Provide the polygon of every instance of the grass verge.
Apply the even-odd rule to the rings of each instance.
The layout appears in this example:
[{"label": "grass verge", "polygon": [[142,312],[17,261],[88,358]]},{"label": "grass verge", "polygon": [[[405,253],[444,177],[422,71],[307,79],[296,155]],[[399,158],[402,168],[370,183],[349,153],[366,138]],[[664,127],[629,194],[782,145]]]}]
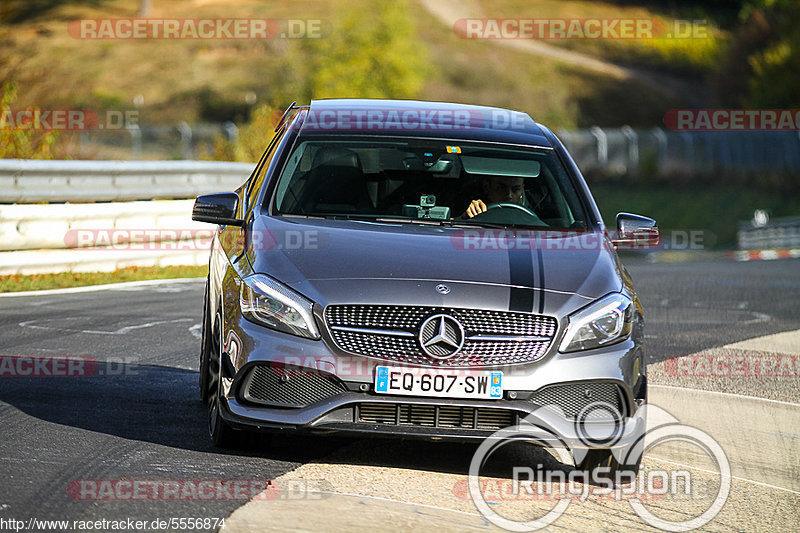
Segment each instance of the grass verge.
[{"label": "grass verge", "polygon": [[96,272],[86,273],[72,272],[31,275],[12,275],[0,276],[0,293],[53,289],[106,284],[155,279],[168,279],[198,277],[206,277],[208,270],[207,266],[171,266],[167,267],[130,267],[111,272]]},{"label": "grass verge", "polygon": [[[553,46],[568,48],[586,54],[622,64],[637,65],[652,69],[697,77],[703,76],[717,65],[719,54],[727,41],[727,34],[708,22],[709,15],[696,6],[666,6],[659,2],[637,2],[633,5],[582,0],[539,0],[534,3],[527,0],[482,0],[483,16],[502,18],[567,19],[571,20],[589,19],[630,21],[647,20],[653,22],[652,37],[638,38],[615,38],[611,37],[602,39],[580,38],[545,39],[544,42]],[[693,20],[696,26],[688,24]]]}]

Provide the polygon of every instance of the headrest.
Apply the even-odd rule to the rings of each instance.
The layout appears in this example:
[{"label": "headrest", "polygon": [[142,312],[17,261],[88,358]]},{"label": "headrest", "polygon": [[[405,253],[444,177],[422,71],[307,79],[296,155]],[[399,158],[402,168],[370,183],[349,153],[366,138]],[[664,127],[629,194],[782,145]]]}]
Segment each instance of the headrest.
[{"label": "headrest", "polygon": [[329,166],[361,168],[360,160],[357,153],[349,149],[332,147],[330,148],[324,148],[318,151],[315,155],[312,167]]}]

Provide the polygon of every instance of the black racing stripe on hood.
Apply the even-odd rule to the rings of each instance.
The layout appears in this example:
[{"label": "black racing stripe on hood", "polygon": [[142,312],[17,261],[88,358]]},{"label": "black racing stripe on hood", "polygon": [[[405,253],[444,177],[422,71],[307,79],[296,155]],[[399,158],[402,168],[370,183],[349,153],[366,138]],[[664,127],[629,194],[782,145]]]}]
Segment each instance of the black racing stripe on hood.
[{"label": "black racing stripe on hood", "polygon": [[541,248],[537,248],[538,271],[539,273],[538,286],[540,290],[538,291],[539,295],[539,303],[538,314],[544,314],[545,296],[545,284],[544,269],[543,254]]},{"label": "black racing stripe on hood", "polygon": [[508,253],[509,262],[510,280],[509,311],[532,312],[534,303],[534,289],[529,287],[535,287],[534,272],[532,254],[530,250],[520,250],[509,248]]}]

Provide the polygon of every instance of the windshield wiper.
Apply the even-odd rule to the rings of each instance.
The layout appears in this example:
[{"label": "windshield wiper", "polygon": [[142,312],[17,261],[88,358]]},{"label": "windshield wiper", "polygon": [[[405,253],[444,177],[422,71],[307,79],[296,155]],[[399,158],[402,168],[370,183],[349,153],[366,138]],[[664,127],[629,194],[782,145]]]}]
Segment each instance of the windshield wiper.
[{"label": "windshield wiper", "polygon": [[524,229],[531,229],[538,228],[538,226],[522,226],[510,224],[504,224],[479,221],[472,221],[468,219],[463,220],[452,220],[452,227],[480,227],[492,229],[505,229],[509,230]]},{"label": "windshield wiper", "polygon": [[323,215],[317,215],[321,218],[332,220],[344,220],[367,221],[374,221],[375,217],[365,215],[353,214],[327,214]]},{"label": "windshield wiper", "polygon": [[425,218],[391,217],[393,216],[375,216],[355,214],[326,214],[304,215],[292,214],[287,216],[314,219],[343,220],[348,220],[381,223],[411,224],[433,226],[458,227],[480,227],[490,229],[519,230],[526,230],[545,229],[545,226],[528,226],[496,223],[480,221],[475,221],[468,219],[447,219]]},{"label": "windshield wiper", "polygon": [[449,220],[430,218],[418,218],[396,217],[382,217],[374,219],[379,222],[392,223],[416,224],[442,226],[451,226],[453,221]]}]

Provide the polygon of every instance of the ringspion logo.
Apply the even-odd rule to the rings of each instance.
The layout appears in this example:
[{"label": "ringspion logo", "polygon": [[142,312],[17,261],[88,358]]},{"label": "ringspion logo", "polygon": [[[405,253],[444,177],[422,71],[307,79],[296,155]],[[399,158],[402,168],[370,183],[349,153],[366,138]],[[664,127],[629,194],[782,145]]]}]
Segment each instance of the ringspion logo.
[{"label": "ringspion logo", "polygon": [[[481,442],[471,459],[467,484],[468,495],[482,516],[494,525],[510,531],[535,531],[553,524],[564,514],[573,500],[612,499],[627,502],[635,513],[648,525],[666,531],[688,531],[704,526],[717,516],[728,500],[732,484],[730,463],[725,452],[715,439],[700,429],[681,423],[668,412],[651,404],[638,408],[633,417],[620,422],[619,414],[609,405],[607,423],[590,422],[580,414],[576,417],[575,428],[578,438],[562,438],[564,414],[557,405],[539,407],[515,425],[498,430]],[[507,444],[532,442],[547,446],[563,465],[580,464],[592,448],[610,452],[612,457],[619,465],[638,465],[644,456],[661,445],[672,442],[698,449],[700,457],[707,456],[715,465],[717,475],[708,482],[696,484],[696,475],[689,470],[632,469],[624,468],[612,473],[610,466],[599,466],[567,472],[538,465],[536,471],[528,465],[513,466],[513,478],[511,484],[496,484],[481,474],[491,456]],[[507,500],[536,500],[550,503],[549,508],[533,510],[540,516],[505,516],[501,504]],[[668,499],[677,512],[669,518],[662,517],[663,499]],[[645,432],[646,420],[656,420]],[[677,504],[684,500],[689,507],[681,509]],[[461,487],[454,487],[457,497]],[[654,501],[656,505],[652,509],[647,506]]]},{"label": "ringspion logo", "polygon": [[[691,494],[692,484],[696,482],[690,471],[650,471],[647,476],[640,475],[629,484],[616,487],[610,487],[602,483],[593,485],[586,482],[586,473],[579,470],[568,472],[545,470],[539,465],[536,469],[526,466],[516,466],[512,468],[513,480],[480,479],[480,492],[487,501],[496,504],[501,502],[516,501],[536,502],[541,501],[558,501],[566,499],[573,501],[616,501],[639,500],[652,501],[663,500],[666,495]],[[459,500],[470,501],[469,484],[468,479],[462,479],[454,484],[453,493]]]}]

